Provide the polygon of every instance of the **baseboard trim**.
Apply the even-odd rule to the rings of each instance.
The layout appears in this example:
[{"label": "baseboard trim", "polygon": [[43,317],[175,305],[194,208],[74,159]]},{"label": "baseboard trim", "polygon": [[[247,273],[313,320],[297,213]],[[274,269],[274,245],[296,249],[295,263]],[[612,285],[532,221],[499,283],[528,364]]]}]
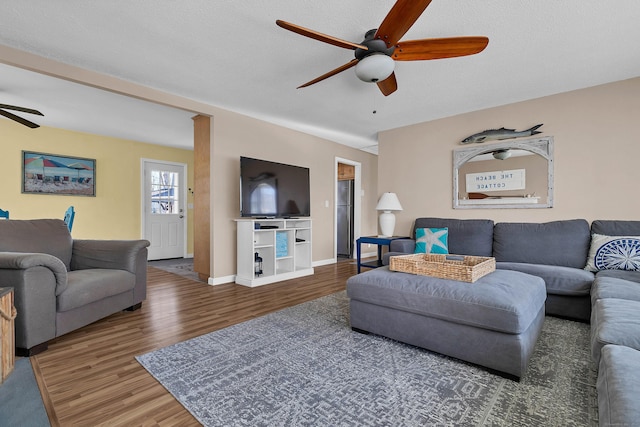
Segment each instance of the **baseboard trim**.
[{"label": "baseboard trim", "polygon": [[336,259],[331,258],[333,259],[328,259],[312,262],[312,266],[315,267],[327,265],[336,263]]},{"label": "baseboard trim", "polygon": [[[215,286],[230,283],[235,283],[235,275],[228,275],[230,276],[225,276],[214,278],[210,276],[207,282],[210,285]],[[338,261],[332,258],[330,259],[321,260],[312,262],[312,267],[324,266],[325,265],[334,264]],[[374,252],[372,256],[377,255]]]},{"label": "baseboard trim", "polygon": [[210,285],[215,286],[235,282],[235,275],[231,275],[227,276],[224,276],[215,278],[211,277],[209,277],[207,283]]}]

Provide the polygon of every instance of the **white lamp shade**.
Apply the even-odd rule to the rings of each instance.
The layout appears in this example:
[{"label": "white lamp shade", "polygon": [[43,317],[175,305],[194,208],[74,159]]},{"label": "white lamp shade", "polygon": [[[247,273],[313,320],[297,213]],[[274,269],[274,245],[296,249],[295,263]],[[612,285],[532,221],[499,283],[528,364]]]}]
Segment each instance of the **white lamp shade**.
[{"label": "white lamp shade", "polygon": [[360,80],[367,82],[375,82],[382,81],[389,77],[393,73],[395,64],[394,60],[391,57],[384,54],[379,53],[377,54],[372,54],[365,57],[358,62],[355,67],[355,73]]},{"label": "white lamp shade", "polygon": [[375,210],[390,211],[399,211],[403,210],[403,209],[396,194],[397,193],[387,192],[381,196]]}]

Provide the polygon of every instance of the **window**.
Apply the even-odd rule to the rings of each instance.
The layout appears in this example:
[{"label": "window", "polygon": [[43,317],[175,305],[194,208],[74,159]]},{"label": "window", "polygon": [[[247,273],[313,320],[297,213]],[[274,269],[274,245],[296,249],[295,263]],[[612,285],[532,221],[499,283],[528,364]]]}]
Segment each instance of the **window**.
[{"label": "window", "polygon": [[179,188],[179,174],[175,172],[152,170],[151,173],[151,212],[154,214],[176,214],[180,211]]}]

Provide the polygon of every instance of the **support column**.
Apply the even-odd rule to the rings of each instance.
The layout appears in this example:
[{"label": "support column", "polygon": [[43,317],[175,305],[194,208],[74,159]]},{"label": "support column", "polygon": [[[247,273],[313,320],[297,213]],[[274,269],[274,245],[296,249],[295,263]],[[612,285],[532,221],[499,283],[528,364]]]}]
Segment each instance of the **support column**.
[{"label": "support column", "polygon": [[193,117],[194,123],[194,270],[201,280],[207,281],[211,275],[210,212],[210,166],[211,162],[210,151],[211,117],[198,115]]}]

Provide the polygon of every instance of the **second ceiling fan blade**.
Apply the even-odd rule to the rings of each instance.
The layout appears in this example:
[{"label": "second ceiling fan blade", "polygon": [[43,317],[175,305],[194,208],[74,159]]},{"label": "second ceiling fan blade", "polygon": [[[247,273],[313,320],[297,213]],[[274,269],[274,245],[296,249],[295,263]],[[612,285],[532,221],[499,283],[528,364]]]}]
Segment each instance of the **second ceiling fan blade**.
[{"label": "second ceiling fan blade", "polygon": [[376,83],[381,92],[382,92],[386,97],[397,90],[397,81],[394,73],[392,73],[386,80],[380,81]]},{"label": "second ceiling fan blade", "polygon": [[0,115],[2,115],[8,118],[26,126],[33,129],[33,128],[37,128],[40,126],[39,125],[28,120],[22,118],[16,115],[4,110],[0,109]]},{"label": "second ceiling fan blade", "polygon": [[481,36],[463,37],[441,38],[408,41],[398,43],[396,48],[392,56],[394,60],[404,61],[427,60],[457,57],[471,55],[478,53],[484,50],[488,44],[489,38]]},{"label": "second ceiling fan blade", "polygon": [[421,15],[431,2],[431,0],[397,0],[396,2],[383,21],[376,32],[375,37],[385,41],[388,47],[395,45],[410,28]]},{"label": "second ceiling fan blade", "polygon": [[37,110],[28,108],[10,105],[2,104],[0,104],[0,109],[7,109],[28,113],[43,116],[43,114]]},{"label": "second ceiling fan blade", "polygon": [[359,61],[358,59],[354,59],[349,62],[333,70],[326,73],[321,76],[302,85],[297,88],[302,88],[307,87],[339,73],[348,69],[356,65]]},{"label": "second ceiling fan blade", "polygon": [[277,20],[276,23],[280,27],[301,35],[317,40],[336,46],[353,50],[360,48],[364,50],[369,50],[366,46],[339,39],[335,37],[331,36],[312,30],[281,20]]}]

